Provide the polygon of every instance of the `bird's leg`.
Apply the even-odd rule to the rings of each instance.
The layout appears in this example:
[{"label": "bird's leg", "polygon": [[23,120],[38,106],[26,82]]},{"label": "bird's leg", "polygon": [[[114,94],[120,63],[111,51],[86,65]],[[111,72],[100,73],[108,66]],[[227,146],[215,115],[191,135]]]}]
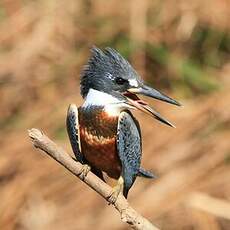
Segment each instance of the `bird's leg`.
[{"label": "bird's leg", "polygon": [[80,179],[81,177],[83,181],[84,180],[88,173],[91,169],[91,167],[87,164],[83,164],[80,174],[79,173]]},{"label": "bird's leg", "polygon": [[112,204],[114,204],[117,200],[118,197],[120,193],[122,193],[124,185],[124,180],[122,176],[120,176],[118,180],[117,185],[112,188],[112,192],[111,194],[108,198],[109,205]]},{"label": "bird's leg", "polygon": [[[80,173],[79,174],[80,177],[84,180],[88,173],[91,169],[91,167],[87,164],[83,164],[83,163],[81,160],[80,163],[82,163],[83,166]],[[79,162],[79,160],[73,157],[72,158],[73,160],[77,162]]]}]

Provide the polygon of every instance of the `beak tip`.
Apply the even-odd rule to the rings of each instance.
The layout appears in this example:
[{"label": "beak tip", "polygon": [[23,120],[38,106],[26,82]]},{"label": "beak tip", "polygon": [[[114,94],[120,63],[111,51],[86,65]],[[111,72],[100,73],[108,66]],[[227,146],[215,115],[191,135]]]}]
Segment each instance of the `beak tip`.
[{"label": "beak tip", "polygon": [[175,128],[177,127],[173,124],[169,122],[167,123],[170,127]]},{"label": "beak tip", "polygon": [[176,105],[182,107],[183,107],[183,104],[182,104],[178,102],[177,103]]},{"label": "beak tip", "polygon": [[183,108],[183,105],[179,102],[173,99],[171,99],[172,101],[168,103],[170,103],[180,107],[182,106]]}]

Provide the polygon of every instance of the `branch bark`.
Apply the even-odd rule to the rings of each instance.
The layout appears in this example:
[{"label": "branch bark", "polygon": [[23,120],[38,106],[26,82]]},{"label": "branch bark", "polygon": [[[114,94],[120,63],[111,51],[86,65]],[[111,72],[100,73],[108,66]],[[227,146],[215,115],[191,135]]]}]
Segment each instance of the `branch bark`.
[{"label": "branch bark", "polygon": [[[34,146],[47,153],[51,157],[63,166],[68,170],[74,175],[78,177],[85,183],[94,190],[106,200],[110,195],[113,189],[90,171],[84,179],[81,177],[81,173],[83,165],[79,162],[73,160],[69,154],[68,154],[60,147],[47,137],[44,133],[37,129],[32,128],[34,129],[28,130],[29,136],[32,141]],[[132,208],[127,201],[122,195],[119,195],[114,207],[119,211],[122,221],[130,225],[133,229],[142,230],[155,230],[159,229],[151,223]]]}]

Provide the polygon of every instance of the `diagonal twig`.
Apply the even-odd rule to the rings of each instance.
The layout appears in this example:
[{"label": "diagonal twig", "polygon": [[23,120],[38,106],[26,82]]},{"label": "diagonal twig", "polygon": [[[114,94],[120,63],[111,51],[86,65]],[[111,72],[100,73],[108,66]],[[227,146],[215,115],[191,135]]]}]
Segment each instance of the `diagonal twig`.
[{"label": "diagonal twig", "polygon": [[[79,162],[73,160],[69,154],[68,154],[60,147],[47,137],[44,133],[37,129],[32,128],[34,129],[28,130],[29,136],[32,140],[35,147],[41,149],[63,166],[70,171],[73,175],[77,176],[106,200],[108,199],[112,192],[112,188],[91,172],[90,171],[84,179],[81,176],[81,174],[83,165]],[[156,227],[132,208],[127,201],[122,195],[119,195],[114,207],[119,211],[122,221],[127,223],[133,228],[139,230],[157,230],[158,228]]]}]

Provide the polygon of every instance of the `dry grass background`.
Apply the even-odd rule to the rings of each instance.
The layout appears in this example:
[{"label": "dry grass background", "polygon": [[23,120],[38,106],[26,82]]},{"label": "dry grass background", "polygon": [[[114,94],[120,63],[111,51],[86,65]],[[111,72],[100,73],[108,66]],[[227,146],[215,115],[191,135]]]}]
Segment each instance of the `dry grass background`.
[{"label": "dry grass background", "polygon": [[0,187],[0,229],[8,230],[15,229],[126,229],[126,225],[121,224],[117,213],[96,194],[46,156],[35,151],[32,147],[27,136],[27,129],[33,127],[41,128],[61,145],[70,151],[70,147],[65,130],[65,113],[69,103],[82,104],[79,92],[79,73],[89,54],[89,48],[94,44],[100,47],[111,46],[121,51],[133,64],[149,83],[177,98],[184,104],[183,108],[178,108],[153,101],[149,102],[177,125],[177,129],[168,128],[139,113],[136,114],[142,126],[144,143],[143,166],[155,172],[160,177],[154,181],[138,179],[130,192],[129,201],[141,213],[163,229],[230,229],[230,172],[229,168],[230,156],[230,87],[229,83],[230,67],[230,2],[226,0],[196,1],[169,0],[159,1],[124,1],[106,0],[83,1],[39,0],[35,1],[25,0],[1,0],[0,5]]}]

